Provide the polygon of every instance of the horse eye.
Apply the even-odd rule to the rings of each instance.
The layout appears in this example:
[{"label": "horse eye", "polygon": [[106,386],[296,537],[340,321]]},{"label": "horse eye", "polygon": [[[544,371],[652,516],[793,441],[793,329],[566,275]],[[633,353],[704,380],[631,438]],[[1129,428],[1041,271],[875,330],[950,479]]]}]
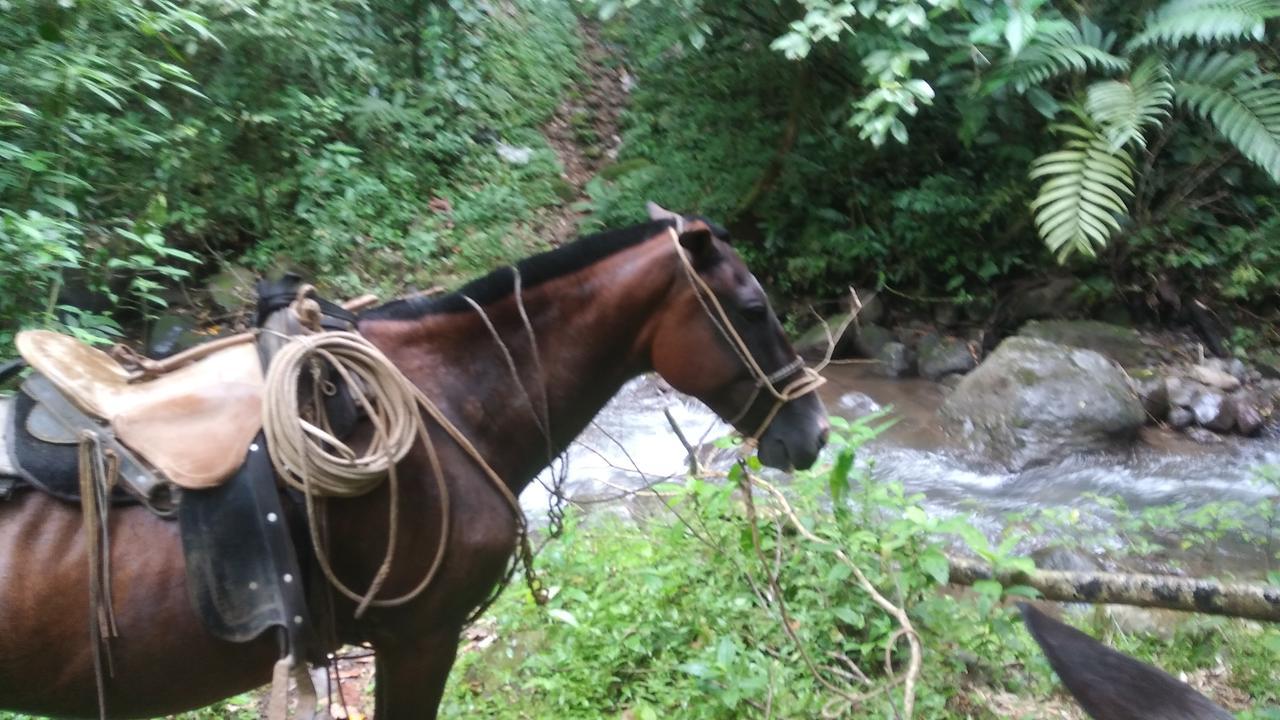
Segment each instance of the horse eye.
[{"label": "horse eye", "polygon": [[767,307],[762,304],[757,305],[751,305],[743,307],[742,310],[744,317],[750,320],[762,320],[766,318],[767,314]]}]

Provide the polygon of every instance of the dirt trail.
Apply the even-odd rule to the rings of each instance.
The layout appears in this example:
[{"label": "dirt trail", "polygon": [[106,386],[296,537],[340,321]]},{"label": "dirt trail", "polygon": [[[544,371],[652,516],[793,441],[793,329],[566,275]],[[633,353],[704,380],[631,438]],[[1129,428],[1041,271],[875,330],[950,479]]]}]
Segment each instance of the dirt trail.
[{"label": "dirt trail", "polygon": [[543,133],[563,165],[562,177],[567,184],[566,202],[539,218],[535,225],[537,235],[558,244],[578,236],[578,221],[586,214],[574,208],[581,201],[586,200],[585,185],[598,171],[616,158],[621,142],[619,131],[620,116],[628,100],[631,78],[617,54],[601,39],[598,26],[584,20],[580,24],[583,40],[583,53],[579,63],[581,78],[568,92],[552,118],[543,128]]}]

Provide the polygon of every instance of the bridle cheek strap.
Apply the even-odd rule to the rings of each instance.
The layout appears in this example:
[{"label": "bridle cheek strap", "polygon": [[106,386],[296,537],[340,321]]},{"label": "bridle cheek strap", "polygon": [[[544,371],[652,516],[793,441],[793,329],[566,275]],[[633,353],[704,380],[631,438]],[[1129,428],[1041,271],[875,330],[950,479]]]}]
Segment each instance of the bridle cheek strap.
[{"label": "bridle cheek strap", "polygon": [[[765,372],[753,356],[745,341],[732,325],[727,313],[714,292],[697,273],[680,242],[676,228],[668,228],[676,253],[702,307],[727,342],[755,379],[755,388],[742,409],[729,423],[735,427],[751,409],[762,390],[767,390],[774,399],[774,404],[754,433],[746,438],[748,443],[756,444],[783,406],[790,401],[815,391],[827,381],[812,368],[805,367],[803,359],[798,356],[785,365],[770,373]],[[779,389],[779,382],[798,373],[795,378]]]}]

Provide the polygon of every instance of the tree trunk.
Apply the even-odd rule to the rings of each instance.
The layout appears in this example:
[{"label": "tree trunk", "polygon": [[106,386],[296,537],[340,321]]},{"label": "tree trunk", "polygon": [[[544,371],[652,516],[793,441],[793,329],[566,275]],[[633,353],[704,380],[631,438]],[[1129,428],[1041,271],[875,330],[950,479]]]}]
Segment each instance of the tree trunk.
[{"label": "tree trunk", "polygon": [[1225,583],[1209,580],[1158,575],[1079,572],[1039,570],[1029,573],[1006,571],[995,573],[984,563],[951,557],[950,562],[950,584],[971,585],[980,580],[996,580],[1005,586],[1024,585],[1036,588],[1045,599],[1068,602],[1103,603],[1163,608],[1276,622],[1280,622],[1280,587],[1246,583]]}]

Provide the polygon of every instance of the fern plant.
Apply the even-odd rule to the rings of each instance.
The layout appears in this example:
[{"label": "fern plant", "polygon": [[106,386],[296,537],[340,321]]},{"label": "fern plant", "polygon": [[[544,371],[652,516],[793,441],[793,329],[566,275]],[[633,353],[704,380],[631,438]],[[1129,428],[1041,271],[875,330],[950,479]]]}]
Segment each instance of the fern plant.
[{"label": "fern plant", "polygon": [[[1042,183],[1031,207],[1040,237],[1062,261],[1077,253],[1093,257],[1123,227],[1134,182],[1134,153],[1147,153],[1147,168],[1155,158],[1148,146],[1148,135],[1164,126],[1176,108],[1200,119],[1275,182],[1280,184],[1280,77],[1247,45],[1267,41],[1267,22],[1280,17],[1280,0],[1171,0],[1146,17],[1143,27],[1116,53],[1116,39],[1085,17],[1076,25],[1046,23],[1050,29],[1033,38],[1024,50],[998,67],[987,88],[1009,87],[1032,96],[1060,76],[1073,75],[1087,82],[1062,104],[1075,116],[1072,122],[1054,124],[1051,129],[1065,138],[1064,146],[1033,161],[1029,177]],[[1059,103],[1053,103],[1048,114],[1056,113]]]}]

